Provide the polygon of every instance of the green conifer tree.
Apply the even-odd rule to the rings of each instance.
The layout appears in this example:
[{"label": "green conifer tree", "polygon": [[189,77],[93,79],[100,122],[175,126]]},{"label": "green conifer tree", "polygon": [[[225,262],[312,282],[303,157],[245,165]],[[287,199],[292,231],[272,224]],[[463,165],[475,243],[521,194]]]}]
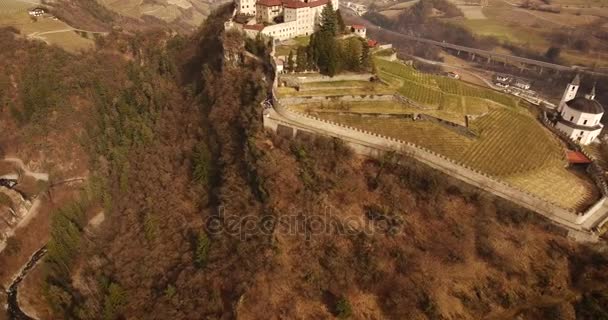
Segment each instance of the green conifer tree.
[{"label": "green conifer tree", "polygon": [[335,36],[337,33],[338,23],[336,14],[336,13],[330,0],[327,5],[323,9],[321,13],[321,25],[320,32],[327,32],[331,34],[331,36]]},{"label": "green conifer tree", "polygon": [[362,45],[361,64],[361,69],[365,70],[369,70],[371,66],[372,62],[371,59],[370,48],[366,41],[362,41]]},{"label": "green conifer tree", "polygon": [[293,55],[293,51],[290,51],[288,56],[287,67],[287,71],[292,72],[296,69],[295,68],[294,64],[295,64]]},{"label": "green conifer tree", "polygon": [[307,68],[307,55],[306,50],[304,47],[300,46],[297,48],[296,65],[296,71],[298,72],[302,72],[306,70]]},{"label": "green conifer tree", "polygon": [[338,31],[339,34],[345,33],[346,29],[346,26],[343,19],[341,14],[340,9],[339,9],[335,11],[336,18]]}]

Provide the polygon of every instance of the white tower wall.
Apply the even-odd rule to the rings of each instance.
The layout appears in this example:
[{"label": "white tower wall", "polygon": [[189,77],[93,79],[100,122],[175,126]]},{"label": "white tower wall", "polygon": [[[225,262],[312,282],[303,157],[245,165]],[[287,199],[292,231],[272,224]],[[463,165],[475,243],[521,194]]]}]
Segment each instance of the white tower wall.
[{"label": "white tower wall", "polygon": [[579,87],[579,85],[571,83],[569,83],[564,93],[559,105],[558,110],[560,112],[563,110],[565,103],[575,98],[577,94]]}]

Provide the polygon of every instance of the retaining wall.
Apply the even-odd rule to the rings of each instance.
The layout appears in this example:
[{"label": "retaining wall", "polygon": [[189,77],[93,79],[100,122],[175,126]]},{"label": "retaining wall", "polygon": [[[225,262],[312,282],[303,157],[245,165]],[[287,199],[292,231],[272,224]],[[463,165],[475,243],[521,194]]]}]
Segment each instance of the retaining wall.
[{"label": "retaining wall", "polygon": [[583,236],[587,240],[593,240],[597,237],[590,231],[595,225],[586,228],[581,222],[588,219],[597,213],[589,211],[585,214],[566,209],[528,192],[514,187],[491,176],[425,148],[389,137],[325,120],[295,111],[281,105],[278,100],[274,99],[274,111],[264,119],[265,126],[276,130],[278,124],[287,126],[303,131],[342,139],[358,153],[366,155],[377,156],[389,151],[395,151],[414,158],[423,163],[446,174],[538,213],[573,232],[577,233],[579,237]]},{"label": "retaining wall", "polygon": [[[280,126],[291,127],[294,135],[299,131],[328,136],[341,139],[357,153],[377,157],[386,152],[391,152],[395,151],[413,158],[441,172],[540,214],[554,223],[567,229],[570,236],[578,240],[587,241],[598,241],[599,237],[594,230],[608,222],[605,196],[584,214],[566,209],[538,197],[530,193],[513,187],[488,175],[425,148],[403,141],[324,120],[291,110],[280,103],[274,90],[278,84],[278,74],[274,65],[275,77],[272,89],[271,96],[273,107],[264,111],[264,126],[276,131]],[[336,78],[325,77],[326,81],[337,81]],[[409,100],[399,95],[394,95],[393,98]],[[325,76],[321,76],[309,82],[319,81]],[[544,112],[543,122],[548,120]],[[586,226],[580,223],[587,222]],[[594,220],[593,224],[588,222]]]},{"label": "retaining wall", "polygon": [[364,113],[360,112],[340,111],[325,112],[321,110],[317,110],[312,113],[317,114],[343,115],[376,118],[391,118],[404,119],[414,121],[427,121],[432,122],[463,136],[469,138],[474,138],[478,136],[466,127],[462,125],[426,114],[418,113],[378,113],[368,112]]},{"label": "retaining wall", "polygon": [[546,111],[543,110],[540,117],[541,122],[552,132],[566,143],[570,149],[574,150],[583,154],[589,159],[591,160],[591,164],[588,166],[586,171],[595,183],[598,188],[604,197],[608,197],[608,183],[604,176],[604,170],[598,165],[596,157],[589,153],[576,142],[563,132],[557,129],[549,119],[548,119]]},{"label": "retaining wall", "polygon": [[349,102],[355,102],[378,101],[394,101],[394,94],[362,94],[360,95],[347,95],[325,96],[315,96],[295,97],[291,97],[281,98],[281,103],[287,106],[309,103],[322,103]]},{"label": "retaining wall", "polygon": [[281,75],[279,81],[296,82],[302,84],[314,82],[324,82],[347,81],[368,81],[373,78],[375,78],[375,75],[368,73],[364,73],[360,74],[344,74],[336,75],[332,77],[324,75],[317,74],[311,75],[285,74]]}]

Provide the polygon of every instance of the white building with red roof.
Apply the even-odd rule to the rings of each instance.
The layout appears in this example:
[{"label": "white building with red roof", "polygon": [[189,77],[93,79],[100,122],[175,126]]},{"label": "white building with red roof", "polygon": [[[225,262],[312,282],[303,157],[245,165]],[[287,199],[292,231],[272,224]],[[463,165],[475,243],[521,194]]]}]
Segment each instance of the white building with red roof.
[{"label": "white building with red roof", "polygon": [[339,4],[338,0],[255,0],[253,10],[251,0],[235,0],[238,14],[252,15],[255,16],[255,22],[242,27],[247,30],[258,29],[261,33],[279,40],[284,40],[300,36],[304,36],[312,34],[317,29],[320,24],[321,13],[324,7],[331,1],[334,9],[338,8]]},{"label": "white building with red roof", "polygon": [[351,32],[363,38],[366,38],[366,27],[363,25],[357,24],[355,24],[351,26]]}]

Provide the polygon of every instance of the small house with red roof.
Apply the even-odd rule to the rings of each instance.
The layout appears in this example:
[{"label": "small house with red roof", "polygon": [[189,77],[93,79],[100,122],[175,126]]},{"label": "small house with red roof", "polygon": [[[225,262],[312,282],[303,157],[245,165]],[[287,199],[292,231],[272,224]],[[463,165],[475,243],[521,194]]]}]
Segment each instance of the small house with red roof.
[{"label": "small house with red roof", "polygon": [[363,37],[361,38],[366,38],[366,27],[363,25],[357,24],[355,24],[351,26],[351,32],[352,32],[358,36]]}]

